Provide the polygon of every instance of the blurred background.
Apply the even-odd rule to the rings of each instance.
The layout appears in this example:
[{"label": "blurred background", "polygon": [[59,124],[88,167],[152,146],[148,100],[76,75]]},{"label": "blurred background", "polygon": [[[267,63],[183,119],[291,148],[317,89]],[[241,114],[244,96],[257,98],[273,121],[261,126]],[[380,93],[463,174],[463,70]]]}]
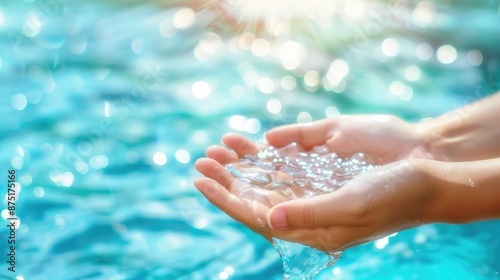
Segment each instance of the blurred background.
[{"label": "blurred background", "polygon": [[[273,0],[143,1],[5,0],[0,3],[0,161],[5,182],[8,168],[17,171],[17,260],[15,273],[10,272],[6,263],[8,227],[0,227],[1,279],[282,279],[280,259],[273,247],[262,238],[209,204],[194,188],[192,182],[198,175],[192,166],[208,146],[217,143],[225,132],[237,132],[258,140],[268,128],[286,123],[303,122],[352,113],[391,113],[409,121],[417,121],[439,115],[500,90],[500,4],[498,0]],[[427,225],[348,250],[335,266],[321,272],[316,279],[500,279],[500,222],[495,221],[464,225]],[[6,200],[2,199],[2,220],[7,222]]]}]

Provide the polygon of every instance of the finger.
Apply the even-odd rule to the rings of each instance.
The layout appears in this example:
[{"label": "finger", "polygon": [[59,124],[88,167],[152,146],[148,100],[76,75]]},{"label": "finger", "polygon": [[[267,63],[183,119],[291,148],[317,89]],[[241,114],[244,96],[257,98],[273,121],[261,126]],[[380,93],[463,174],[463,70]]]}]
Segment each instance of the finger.
[{"label": "finger", "polygon": [[213,159],[207,158],[199,158],[195,163],[195,167],[199,172],[208,177],[214,180],[219,184],[229,189],[232,182],[232,176],[229,171],[228,171],[218,162]]},{"label": "finger", "polygon": [[215,160],[221,164],[223,165],[226,164],[239,161],[238,156],[235,152],[231,151],[224,147],[220,146],[212,146],[206,149],[206,156]]},{"label": "finger", "polygon": [[249,219],[245,216],[246,212],[240,211],[245,208],[245,202],[238,197],[231,193],[217,182],[209,178],[198,178],[194,180],[194,184],[199,191],[213,204],[222,210],[235,219],[239,221],[246,221]]},{"label": "finger", "polygon": [[[285,230],[300,228],[329,227],[339,225],[363,225],[365,221],[363,219],[366,213],[364,212],[369,204],[370,200],[362,197],[362,194],[355,191],[341,189],[333,193],[318,196],[310,198],[305,198],[293,200],[281,203],[271,208],[267,216],[268,224],[274,229]],[[345,185],[344,188],[349,188]]]},{"label": "finger", "polygon": [[272,235],[272,230],[268,227],[263,225],[258,221],[264,219],[269,209],[262,205],[252,201],[240,198],[230,192],[215,181],[209,178],[197,178],[194,182],[194,184],[199,191],[214,205],[226,213],[234,219],[246,225],[269,240]]},{"label": "finger", "polygon": [[301,144],[304,148],[308,149],[318,145],[322,145],[331,134],[335,123],[334,119],[326,119],[306,124],[295,124],[280,126],[269,130],[266,134],[266,139],[271,146],[281,147],[294,142]]},{"label": "finger", "polygon": [[227,134],[222,137],[222,142],[230,148],[234,150],[237,154],[239,158],[249,154],[254,155],[256,155],[259,150],[259,148],[256,143],[245,137],[241,135],[230,133],[232,134]]},{"label": "finger", "polygon": [[324,143],[329,147],[331,151],[336,153],[338,156],[343,157],[351,156],[356,153],[360,153],[362,146],[358,144],[356,147],[357,142],[352,141],[356,140],[351,137],[346,137],[342,131],[337,131]]},{"label": "finger", "polygon": [[289,241],[303,244],[328,253],[338,252],[357,245],[373,240],[378,239],[378,237],[370,237],[370,228],[366,227],[337,226],[324,228],[308,228],[281,232],[275,230],[275,234],[281,238]]}]

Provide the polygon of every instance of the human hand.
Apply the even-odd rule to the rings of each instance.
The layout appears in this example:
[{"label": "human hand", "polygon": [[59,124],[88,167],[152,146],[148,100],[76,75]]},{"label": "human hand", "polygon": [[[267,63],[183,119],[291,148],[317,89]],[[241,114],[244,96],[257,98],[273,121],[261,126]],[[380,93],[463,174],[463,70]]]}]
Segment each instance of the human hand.
[{"label": "human hand", "polygon": [[327,194],[314,197],[293,200],[281,203],[272,207],[268,213],[267,220],[274,233],[289,241],[301,243],[326,252],[334,252],[384,237],[398,231],[427,223],[435,222],[441,219],[439,206],[442,195],[429,174],[432,169],[439,169],[439,162],[427,160],[404,160],[380,167],[359,175],[337,191]]},{"label": "human hand", "polygon": [[391,115],[343,115],[334,118],[330,118],[306,124],[295,124],[282,126],[272,129],[265,134],[269,145],[281,147],[293,142],[297,142],[307,149],[316,146],[325,144],[334,152],[342,156],[349,156],[362,151],[370,163],[384,164],[407,158],[438,159],[439,155],[438,151],[430,151],[425,142],[426,136],[426,130],[422,129],[420,124],[411,124]]},{"label": "human hand", "polygon": [[[300,199],[279,203],[271,209],[257,202],[239,197],[231,193],[233,181],[232,175],[221,165],[237,161],[239,156],[256,153],[259,149],[257,144],[239,135],[230,135],[223,138],[223,142],[236,152],[233,152],[223,147],[212,147],[206,150],[208,158],[198,160],[195,167],[208,178],[198,178],[195,182],[196,187],[217,207],[271,241],[272,237],[304,244],[328,252],[333,252],[385,236],[394,232],[430,221],[428,211],[434,203],[436,195],[432,186],[422,170],[422,166],[428,167],[433,164],[421,164],[422,160],[409,160],[397,162],[360,175],[336,192],[306,199]],[[287,213],[285,218],[281,213]]]}]

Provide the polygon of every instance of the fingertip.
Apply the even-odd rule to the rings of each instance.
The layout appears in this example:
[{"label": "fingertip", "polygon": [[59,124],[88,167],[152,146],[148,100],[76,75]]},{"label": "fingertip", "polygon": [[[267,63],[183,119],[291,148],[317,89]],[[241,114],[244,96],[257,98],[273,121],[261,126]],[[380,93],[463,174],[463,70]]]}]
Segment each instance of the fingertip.
[{"label": "fingertip", "polygon": [[196,169],[196,170],[200,171],[199,169],[203,162],[207,160],[206,159],[205,157],[200,157],[202,158],[198,158],[195,162],[194,165]]},{"label": "fingertip", "polygon": [[193,183],[196,188],[201,192],[204,193],[205,186],[208,184],[210,184],[210,179],[203,177],[198,177],[200,178],[196,178]]},{"label": "fingertip", "polygon": [[199,178],[201,177],[197,178],[193,181],[193,183],[197,189],[201,189],[200,188],[204,183],[207,179],[205,178]]},{"label": "fingertip", "polygon": [[238,157],[236,153],[232,151],[231,151],[225,147],[218,145],[213,145],[215,146],[210,146],[206,151],[206,157],[214,160],[218,162],[222,165],[237,161]]},{"label": "fingertip", "polygon": [[220,164],[214,160],[210,158],[203,157],[198,159],[197,159],[194,164],[195,167],[197,171],[206,176],[207,176],[209,171],[215,169],[213,168]]},{"label": "fingertip", "polygon": [[220,146],[218,145],[212,145],[208,147],[207,148],[205,152],[205,155],[208,157],[209,154],[215,150],[219,149]]},{"label": "fingertip", "polygon": [[275,127],[266,132],[264,136],[269,146],[282,147],[287,145],[293,142],[293,138],[289,137],[288,138],[287,130],[284,130],[283,127]]},{"label": "fingertip", "polygon": [[222,188],[218,183],[211,179],[207,178],[198,178],[194,180],[194,184],[197,189],[204,195],[208,198],[211,199],[215,198],[217,196],[218,192]]},{"label": "fingertip", "polygon": [[231,142],[227,140],[236,137],[234,136],[239,136],[239,134],[234,133],[230,132],[225,134],[221,137],[221,143],[224,145],[229,146],[228,143],[229,142]]},{"label": "fingertip", "polygon": [[271,143],[274,139],[274,129],[271,129],[264,133],[264,139],[268,142],[266,143]]}]

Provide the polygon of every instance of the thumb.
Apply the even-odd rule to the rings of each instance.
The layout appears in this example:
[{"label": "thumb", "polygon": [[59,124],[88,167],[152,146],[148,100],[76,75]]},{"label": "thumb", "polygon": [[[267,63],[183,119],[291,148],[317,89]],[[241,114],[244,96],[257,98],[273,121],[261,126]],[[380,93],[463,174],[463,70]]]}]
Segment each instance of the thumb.
[{"label": "thumb", "polygon": [[340,156],[348,156],[361,151],[363,147],[356,147],[356,145],[353,145],[352,137],[347,137],[347,135],[342,131],[338,130],[328,139],[326,143],[330,150],[336,153]]},{"label": "thumb", "polygon": [[304,228],[325,227],[349,223],[350,211],[352,208],[352,200],[347,197],[342,197],[339,192],[321,195],[315,197],[298,199],[281,203],[271,208],[267,215],[267,221],[272,229],[281,230],[288,230],[298,228]]}]

